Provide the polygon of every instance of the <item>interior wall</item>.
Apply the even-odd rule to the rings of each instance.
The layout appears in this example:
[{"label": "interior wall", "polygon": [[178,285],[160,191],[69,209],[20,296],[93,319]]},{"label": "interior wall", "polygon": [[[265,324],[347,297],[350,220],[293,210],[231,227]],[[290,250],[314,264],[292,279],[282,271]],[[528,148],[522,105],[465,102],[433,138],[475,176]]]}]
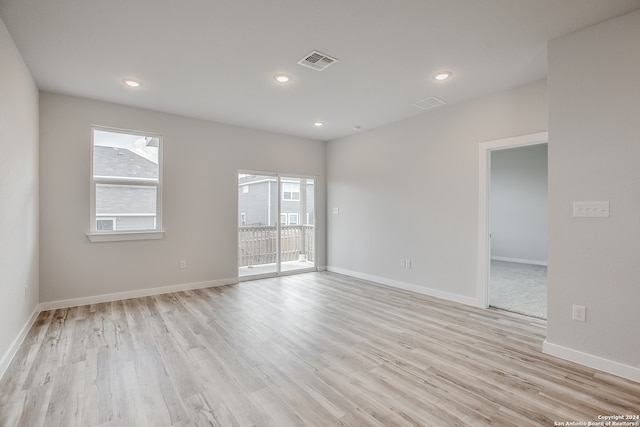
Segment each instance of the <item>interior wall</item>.
[{"label": "interior wall", "polygon": [[[549,45],[548,71],[550,120],[549,165],[549,292],[547,344],[571,350],[576,354],[587,354],[633,367],[640,382],[640,341],[638,337],[640,289],[640,150],[640,54],[640,10],[554,40]],[[610,201],[610,217],[593,219],[572,217],[572,206],[574,201]],[[572,304],[586,306],[586,322],[572,320]]]},{"label": "interior wall", "polygon": [[4,23],[0,20],[0,139],[0,354],[0,376],[6,366],[13,343],[27,324],[38,303],[39,275],[38,262],[38,92],[34,82]]},{"label": "interior wall", "polygon": [[[237,276],[237,169],[276,171],[293,174],[318,175],[318,192],[324,195],[325,171],[324,142],[314,141],[215,123],[64,95],[43,92],[40,97],[41,131],[41,295],[42,302],[56,301],[159,287],[214,281],[233,281]],[[86,235],[89,229],[90,155],[90,127],[96,125],[157,133],[163,135],[163,224],[166,232],[162,240],[90,243]],[[325,265],[324,221],[325,201],[319,197],[319,265]],[[179,269],[179,260],[187,260],[187,269]]]},{"label": "interior wall", "polygon": [[548,212],[547,200],[548,176],[547,144],[537,145],[491,151],[491,189],[490,193],[491,241],[491,255],[492,259],[543,265],[547,265],[547,242]]},{"label": "interior wall", "polygon": [[[423,292],[476,304],[478,229],[478,143],[547,130],[547,99],[546,82],[542,81],[466,103],[429,112],[398,123],[330,142],[327,147],[328,264],[331,269]],[[410,259],[410,268],[401,267],[401,259]]]}]

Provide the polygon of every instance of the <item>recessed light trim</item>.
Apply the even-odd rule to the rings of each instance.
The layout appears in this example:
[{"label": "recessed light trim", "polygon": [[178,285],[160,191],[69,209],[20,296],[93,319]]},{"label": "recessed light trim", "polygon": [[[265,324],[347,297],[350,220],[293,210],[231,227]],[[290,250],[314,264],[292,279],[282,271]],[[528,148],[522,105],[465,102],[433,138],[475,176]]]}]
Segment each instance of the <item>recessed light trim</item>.
[{"label": "recessed light trim", "polygon": [[317,121],[312,124],[316,127],[322,127],[324,124],[324,122]]},{"label": "recessed light trim", "polygon": [[453,72],[447,71],[442,71],[435,73],[433,76],[434,79],[438,81],[443,81],[451,77],[452,73]]},{"label": "recessed light trim", "polygon": [[124,79],[122,80],[125,85],[132,88],[137,88],[142,86],[142,83],[136,80],[132,79]]},{"label": "recessed light trim", "polygon": [[280,83],[286,83],[290,81],[291,79],[291,77],[285,74],[276,74],[274,77],[275,80]]}]

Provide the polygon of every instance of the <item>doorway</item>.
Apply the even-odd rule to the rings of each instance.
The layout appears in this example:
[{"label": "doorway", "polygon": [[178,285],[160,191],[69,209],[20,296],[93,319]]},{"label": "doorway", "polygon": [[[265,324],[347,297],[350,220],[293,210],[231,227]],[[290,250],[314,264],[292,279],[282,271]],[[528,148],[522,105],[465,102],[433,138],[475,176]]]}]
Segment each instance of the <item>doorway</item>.
[{"label": "doorway", "polygon": [[316,270],[316,227],[315,197],[316,177],[284,175],[276,173],[255,173],[241,170],[238,174],[238,276],[243,280]]},{"label": "doorway", "polygon": [[[492,173],[492,160],[499,161],[511,157],[524,156],[524,152],[519,153],[514,150],[521,147],[530,147],[534,151],[542,152],[547,150],[535,146],[545,147],[548,142],[548,132],[533,134],[487,142],[480,144],[479,185],[478,287],[477,294],[479,305],[486,308],[491,306],[535,317],[546,318],[546,190],[544,194],[544,206],[534,200],[523,203],[522,198],[532,191],[529,183],[523,186],[522,180],[515,175],[499,177]],[[522,218],[508,217],[523,210],[528,214],[542,212],[543,232],[539,228],[522,229]],[[496,205],[502,204],[504,209],[502,213],[495,210],[500,206],[493,206],[492,193],[492,174],[494,179],[502,180],[502,201],[496,199]],[[536,236],[539,241],[534,244],[522,244],[523,236],[528,234]],[[533,304],[533,292],[542,285],[544,293],[536,292],[537,303]],[[517,165],[511,165],[501,172],[518,169]],[[493,231],[497,221],[501,221],[500,226]]]},{"label": "doorway", "polygon": [[546,320],[547,306],[547,221],[548,165],[547,144],[536,144],[522,147],[491,150],[489,204],[490,208],[490,264],[489,287],[489,306],[500,309]]}]

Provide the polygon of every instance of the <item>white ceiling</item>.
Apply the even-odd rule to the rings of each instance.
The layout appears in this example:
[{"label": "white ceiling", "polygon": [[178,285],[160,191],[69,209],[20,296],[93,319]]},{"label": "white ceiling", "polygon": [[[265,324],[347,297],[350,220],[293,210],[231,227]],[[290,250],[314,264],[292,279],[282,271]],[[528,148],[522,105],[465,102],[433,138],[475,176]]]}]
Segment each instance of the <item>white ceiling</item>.
[{"label": "white ceiling", "polygon": [[[362,131],[424,113],[410,103],[434,95],[450,104],[546,78],[546,42],[559,36],[640,8],[640,0],[0,0],[0,16],[12,35],[40,89],[102,100],[166,112],[326,141],[354,133],[353,126],[361,126]],[[339,62],[320,72],[296,64],[313,49],[337,58]],[[445,82],[436,82],[431,76],[438,70],[452,70],[453,76]],[[123,78],[136,78],[144,84],[135,91],[122,85]],[[287,85],[277,84],[272,76],[281,72],[293,77]],[[313,127],[313,121],[326,122],[322,128]]]}]

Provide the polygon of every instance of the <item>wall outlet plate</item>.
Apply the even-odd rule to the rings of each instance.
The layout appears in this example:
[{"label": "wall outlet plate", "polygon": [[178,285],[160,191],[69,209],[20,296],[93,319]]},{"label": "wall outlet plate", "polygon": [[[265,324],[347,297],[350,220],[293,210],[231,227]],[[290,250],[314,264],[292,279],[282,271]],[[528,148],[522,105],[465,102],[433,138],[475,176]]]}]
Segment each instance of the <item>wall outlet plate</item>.
[{"label": "wall outlet plate", "polygon": [[586,320],[586,308],[585,306],[577,305],[573,305],[573,314],[572,316],[573,320],[585,322]]}]

